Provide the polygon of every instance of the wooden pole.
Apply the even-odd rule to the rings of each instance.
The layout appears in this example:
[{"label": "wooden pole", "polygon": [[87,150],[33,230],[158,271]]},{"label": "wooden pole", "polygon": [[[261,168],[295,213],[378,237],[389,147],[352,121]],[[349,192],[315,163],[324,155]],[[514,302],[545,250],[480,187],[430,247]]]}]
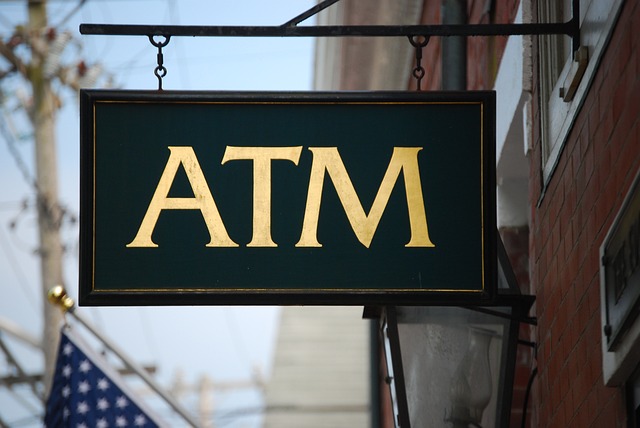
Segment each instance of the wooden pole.
[{"label": "wooden pole", "polygon": [[31,62],[28,68],[28,78],[32,88],[33,106],[30,114],[34,130],[38,222],[39,236],[39,254],[41,261],[41,293],[43,304],[43,347],[45,359],[44,381],[45,391],[49,391],[53,375],[59,337],[59,330],[62,320],[61,312],[47,303],[46,297],[49,289],[58,284],[63,284],[62,263],[62,246],[59,232],[62,215],[58,201],[56,147],[55,132],[55,120],[56,106],[50,80],[44,73],[44,64],[47,53],[45,38],[47,22],[46,0],[28,0],[28,27],[31,43]]}]

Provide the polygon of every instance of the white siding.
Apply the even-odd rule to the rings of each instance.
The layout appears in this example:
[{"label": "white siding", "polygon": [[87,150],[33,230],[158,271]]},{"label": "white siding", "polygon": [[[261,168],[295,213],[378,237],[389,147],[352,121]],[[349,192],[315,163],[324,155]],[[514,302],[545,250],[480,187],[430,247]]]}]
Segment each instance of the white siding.
[{"label": "white siding", "polygon": [[362,319],[362,307],[283,307],[281,313],[281,319],[272,375],[266,389],[266,412],[264,422],[264,428],[314,428],[369,427],[369,398],[370,394],[369,381],[370,372],[369,365],[369,322]]}]

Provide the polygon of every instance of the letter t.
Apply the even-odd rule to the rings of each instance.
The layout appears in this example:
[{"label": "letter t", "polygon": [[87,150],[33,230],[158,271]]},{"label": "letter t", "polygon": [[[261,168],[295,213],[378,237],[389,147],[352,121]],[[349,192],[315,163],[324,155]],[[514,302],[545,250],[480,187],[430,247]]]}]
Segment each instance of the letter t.
[{"label": "letter t", "polygon": [[303,146],[291,147],[243,147],[227,146],[221,164],[234,160],[253,160],[253,237],[246,247],[277,247],[271,236],[271,160],[288,160],[297,165]]}]

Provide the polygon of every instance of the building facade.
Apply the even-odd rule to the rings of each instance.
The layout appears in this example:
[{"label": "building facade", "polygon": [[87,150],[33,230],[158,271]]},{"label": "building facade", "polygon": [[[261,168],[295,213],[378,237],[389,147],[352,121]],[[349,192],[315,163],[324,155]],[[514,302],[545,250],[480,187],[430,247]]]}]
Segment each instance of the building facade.
[{"label": "building facade", "polygon": [[265,390],[265,410],[263,428],[305,428],[364,427],[370,426],[370,377],[368,360],[370,353],[369,326],[361,319],[362,309],[353,307],[305,307],[287,306],[280,309],[279,330],[271,376]]},{"label": "building facade", "polygon": [[[576,47],[568,36],[469,37],[463,46],[464,58],[455,71],[449,63],[450,41],[433,37],[423,51],[421,65],[425,71],[421,90],[438,90],[447,87],[447,81],[462,68],[465,90],[496,90],[497,104],[496,142],[497,212],[498,228],[522,292],[537,297],[531,312],[538,325],[521,328],[520,338],[534,346],[521,346],[517,357],[510,426],[521,426],[522,418],[531,427],[640,427],[640,321],[638,317],[640,286],[640,76],[639,38],[634,30],[640,26],[640,1],[636,0],[377,0],[365,2],[340,2],[319,14],[318,24],[349,25],[405,25],[450,23],[452,9],[459,8],[454,22],[467,24],[565,22],[572,18],[572,5],[579,5],[580,44]],[[411,76],[416,63],[415,50],[405,38],[325,38],[317,41],[315,87],[321,90],[416,90],[417,80]],[[382,415],[382,426],[394,426],[392,417]]]}]

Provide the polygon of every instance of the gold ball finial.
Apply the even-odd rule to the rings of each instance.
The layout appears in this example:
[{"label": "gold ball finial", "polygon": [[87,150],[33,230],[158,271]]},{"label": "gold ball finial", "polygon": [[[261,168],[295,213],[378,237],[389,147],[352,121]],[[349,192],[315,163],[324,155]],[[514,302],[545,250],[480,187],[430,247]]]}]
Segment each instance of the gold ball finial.
[{"label": "gold ball finial", "polygon": [[75,305],[73,299],[68,296],[64,287],[60,285],[56,285],[48,291],[48,298],[49,302],[60,307],[64,312],[71,310]]}]

